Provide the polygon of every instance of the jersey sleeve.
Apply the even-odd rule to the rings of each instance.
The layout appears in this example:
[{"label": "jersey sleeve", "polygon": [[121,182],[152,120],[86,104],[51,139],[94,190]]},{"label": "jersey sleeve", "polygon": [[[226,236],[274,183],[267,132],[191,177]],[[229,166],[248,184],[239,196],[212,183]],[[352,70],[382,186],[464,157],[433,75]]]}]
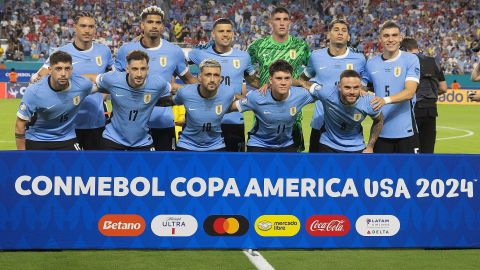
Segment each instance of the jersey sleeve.
[{"label": "jersey sleeve", "polygon": [[418,57],[417,58],[414,54],[413,56],[415,57],[410,57],[410,58],[407,65],[407,72],[405,81],[414,81],[418,83],[419,83],[420,75],[420,65]]},{"label": "jersey sleeve", "polygon": [[190,50],[187,55],[187,62],[191,62],[191,63],[199,65],[198,64],[200,63],[199,58],[199,50],[194,48],[195,49]]},{"label": "jersey sleeve", "polygon": [[435,60],[434,58],[433,61],[434,66],[435,64],[435,69],[436,75],[440,82],[446,80],[443,72],[436,61]]},{"label": "jersey sleeve", "polygon": [[246,96],[239,100],[235,101],[236,106],[238,111],[241,112],[253,110],[255,106],[256,102],[256,98],[258,94],[257,95],[256,91],[251,91],[247,93]]},{"label": "jersey sleeve", "polygon": [[110,83],[110,79],[109,77],[113,74],[113,70],[109,72],[97,75],[96,79],[96,83],[97,87],[107,92],[109,92],[109,89],[111,85]]},{"label": "jersey sleeve", "polygon": [[302,64],[305,66],[307,66],[312,53],[310,48],[306,42],[304,40],[303,43],[303,49],[304,53],[303,55]]},{"label": "jersey sleeve", "polygon": [[[315,99],[319,100],[323,100],[327,98],[331,93],[332,92],[332,88],[326,87],[324,87],[318,84],[314,84],[310,87],[309,91],[311,96]],[[334,88],[333,90],[335,90]]]},{"label": "jersey sleeve", "polygon": [[362,75],[361,73],[362,77],[361,81],[362,85],[366,86],[370,83],[372,83],[372,78],[371,80],[370,74],[368,62],[367,63],[364,68],[363,74]]},{"label": "jersey sleeve", "polygon": [[170,83],[163,80],[162,81],[159,91],[160,89],[160,97],[162,97],[169,96],[171,91],[171,87]]},{"label": "jersey sleeve", "polygon": [[302,88],[299,87],[294,90],[296,91],[301,91],[302,98],[301,99],[301,107],[302,107],[308,104],[313,103],[316,99],[306,90]]},{"label": "jersey sleeve", "polygon": [[109,50],[107,46],[106,56],[107,60],[107,70],[109,70],[113,69],[115,63],[114,62],[110,49]]},{"label": "jersey sleeve", "polygon": [[37,110],[37,101],[36,103],[37,98],[35,98],[34,90],[33,89],[29,89],[27,88],[19,106],[19,108],[17,112],[17,116],[21,119],[26,121],[30,121],[31,118]]},{"label": "jersey sleeve", "polygon": [[175,59],[177,64],[176,63],[175,73],[180,76],[184,76],[189,70],[187,65],[186,63],[185,56],[183,52],[180,48],[177,48],[176,57],[178,59]]},{"label": "jersey sleeve", "polygon": [[114,65],[115,70],[120,71],[122,72],[126,70],[127,63],[126,62],[126,54],[127,54],[126,50],[127,50],[125,46],[121,46],[118,51],[117,54],[117,56],[115,60]]},{"label": "jersey sleeve", "polygon": [[377,110],[374,110],[371,105],[371,100],[372,100],[374,96],[369,94],[368,94],[364,96],[364,109],[367,114],[372,118],[377,118],[380,114],[382,112],[381,109]]},{"label": "jersey sleeve", "polygon": [[247,54],[245,57],[246,61],[247,61],[247,65],[245,70],[244,73],[248,74],[250,76],[254,75],[256,71],[255,67],[253,66],[250,55]]},{"label": "jersey sleeve", "polygon": [[314,54],[312,54],[308,61],[308,63],[305,68],[303,74],[309,78],[312,78],[316,75],[313,63]]},{"label": "jersey sleeve", "polygon": [[183,93],[186,89],[187,91],[189,90],[184,88],[186,87],[183,87],[179,89],[173,97],[172,99],[174,104],[179,105],[183,105],[184,103],[184,93]]},{"label": "jersey sleeve", "polygon": [[247,51],[250,56],[251,60],[251,64],[253,64],[254,65],[258,63],[258,58],[256,52],[257,52],[257,48],[258,41],[254,41],[247,49]]}]

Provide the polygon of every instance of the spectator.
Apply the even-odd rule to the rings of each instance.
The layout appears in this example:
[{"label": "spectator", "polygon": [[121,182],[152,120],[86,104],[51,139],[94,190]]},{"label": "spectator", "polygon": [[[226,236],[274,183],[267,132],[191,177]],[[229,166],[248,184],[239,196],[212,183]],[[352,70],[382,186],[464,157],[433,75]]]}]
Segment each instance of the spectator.
[{"label": "spectator", "polygon": [[451,89],[460,89],[461,86],[455,79],[451,85]]}]

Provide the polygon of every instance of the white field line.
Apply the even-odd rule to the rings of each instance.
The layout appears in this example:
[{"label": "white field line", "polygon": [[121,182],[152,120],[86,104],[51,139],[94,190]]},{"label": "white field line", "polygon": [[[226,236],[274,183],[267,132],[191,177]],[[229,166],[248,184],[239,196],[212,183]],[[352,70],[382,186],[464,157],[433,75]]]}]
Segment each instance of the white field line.
[{"label": "white field line", "polygon": [[250,249],[246,250],[243,250],[243,252],[254,266],[259,270],[274,270],[273,266],[269,264],[266,260],[258,251]]},{"label": "white field line", "polygon": [[472,131],[464,129],[460,129],[451,127],[443,126],[437,126],[437,128],[441,128],[446,129],[458,131],[465,132],[466,134],[458,136],[446,137],[442,138],[438,138],[435,140],[445,140],[456,139],[468,137],[473,136],[475,133]]}]

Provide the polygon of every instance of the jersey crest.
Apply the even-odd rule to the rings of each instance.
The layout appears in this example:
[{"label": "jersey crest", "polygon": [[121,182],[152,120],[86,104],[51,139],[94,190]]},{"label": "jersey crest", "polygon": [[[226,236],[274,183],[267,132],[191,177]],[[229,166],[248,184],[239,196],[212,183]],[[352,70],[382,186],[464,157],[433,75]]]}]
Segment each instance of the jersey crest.
[{"label": "jersey crest", "polygon": [[223,109],[223,108],[222,104],[218,104],[220,105],[216,105],[215,108],[215,112],[218,116],[219,115],[222,113]]},{"label": "jersey crest", "polygon": [[102,57],[101,56],[97,56],[95,57],[96,63],[99,67],[100,66],[102,65]]},{"label": "jersey crest", "polygon": [[399,77],[401,74],[401,68],[400,66],[396,66],[394,69],[394,75],[395,77]]},{"label": "jersey crest", "polygon": [[297,53],[295,49],[291,49],[289,52],[289,56],[292,60],[296,59],[297,55]]},{"label": "jersey crest", "polygon": [[353,70],[354,68],[354,67],[353,63],[347,63],[346,66],[346,70]]},{"label": "jersey crest", "polygon": [[359,121],[361,119],[362,115],[363,114],[357,113],[354,114],[354,119],[355,121]]},{"label": "jersey crest", "polygon": [[296,106],[292,106],[294,107],[290,107],[290,115],[293,116],[297,113],[297,109]]},{"label": "jersey crest", "polygon": [[240,69],[240,59],[233,59],[233,64],[234,68],[238,69],[239,67]]},{"label": "jersey crest", "polygon": [[150,103],[151,99],[151,94],[144,94],[144,103],[146,104]]},{"label": "jersey crest", "polygon": [[79,105],[81,98],[80,100],[80,96],[74,96],[72,100],[74,105],[76,106]]},{"label": "jersey crest", "polygon": [[166,56],[162,56],[159,58],[160,64],[163,68],[164,67],[167,65],[167,58]]}]

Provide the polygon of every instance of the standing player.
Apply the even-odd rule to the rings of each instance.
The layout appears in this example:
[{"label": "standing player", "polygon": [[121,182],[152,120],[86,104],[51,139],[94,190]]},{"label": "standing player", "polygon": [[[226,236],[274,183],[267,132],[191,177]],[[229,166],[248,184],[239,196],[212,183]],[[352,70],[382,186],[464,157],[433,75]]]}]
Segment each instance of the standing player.
[{"label": "standing player", "polygon": [[[143,37],[139,40],[124,44],[119,48],[115,64],[115,69],[121,71],[125,71],[127,64],[126,57],[129,52],[133,50],[141,50],[147,53],[150,59],[149,64],[149,72],[152,74],[157,74],[166,81],[170,81],[173,74],[177,75],[186,83],[194,83],[198,80],[191,75],[185,62],[185,58],[181,48],[161,38],[164,30],[163,20],[164,18],[164,13],[158,6],[151,6],[142,10],[141,17],[141,28],[143,32]],[[148,124],[151,129],[155,149],[161,151],[172,151],[175,147],[175,133],[173,113],[171,107],[155,107],[153,111]]]},{"label": "standing player", "polygon": [[138,50],[133,50],[126,56],[127,62],[126,72],[114,71],[98,75],[96,82],[98,87],[105,90],[111,95],[112,103],[112,115],[111,122],[107,125],[103,134],[103,139],[104,149],[109,150],[154,150],[153,143],[147,124],[148,120],[157,101],[160,97],[169,95],[170,91],[170,84],[166,81],[158,74],[152,74],[149,70],[149,57],[145,52]]},{"label": "standing player", "polygon": [[[384,125],[379,138],[376,143],[374,149],[375,153],[419,153],[419,148],[418,133],[413,110],[413,101],[419,81],[420,73],[420,66],[418,56],[399,50],[402,39],[400,28],[394,21],[387,21],[381,26],[379,40],[383,48],[383,53],[369,60],[366,65],[366,71],[363,78],[364,83],[369,82],[373,83],[373,87],[376,95],[372,100],[372,106],[374,110],[382,109],[385,118]],[[382,107],[387,104],[388,106]]]},{"label": "standing player", "polygon": [[[303,40],[289,35],[289,28],[291,23],[289,11],[283,7],[277,7],[271,12],[270,19],[270,24],[272,31],[271,35],[257,40],[250,45],[248,49],[253,64],[258,64],[259,70],[260,85],[266,84],[269,79],[269,66],[276,60],[281,59],[290,63],[293,67],[293,78],[298,78],[303,71],[302,67],[307,65],[310,54],[310,49],[307,43]],[[304,151],[304,145],[301,122],[302,118],[300,111],[293,130],[294,134],[295,142],[298,151]]]},{"label": "standing player", "polygon": [[[107,46],[93,42],[96,32],[96,25],[95,18],[91,13],[85,12],[81,12],[75,18],[75,37],[73,42],[59,48],[58,50],[66,52],[72,56],[73,62],[73,73],[78,75],[83,74],[99,74],[111,69],[113,62],[112,56],[110,50]],[[105,124],[105,114],[104,99],[102,93],[96,93],[86,97],[85,101],[80,105],[79,111],[75,119],[76,136],[81,147],[86,150],[91,150],[102,149],[100,144]],[[35,81],[49,73],[50,60],[47,60],[43,67],[37,73],[37,75],[32,76],[32,81]]]},{"label": "standing player", "polygon": [[72,75],[72,58],[68,53],[61,51],[57,51],[50,56],[49,76],[45,77],[38,82],[29,86],[26,90],[19,107],[17,114],[15,129],[16,144],[18,150],[81,150],[76,138],[74,127],[74,120],[82,101],[89,95],[92,90],[93,84],[87,79],[81,76],[76,75]]},{"label": "standing player", "polygon": [[[198,65],[205,59],[215,59],[221,64],[221,84],[231,86],[234,90],[236,95],[245,95],[246,87],[243,82],[245,78],[254,87],[259,88],[258,78],[255,73],[255,70],[251,64],[250,57],[247,52],[235,49],[232,46],[233,38],[234,34],[233,29],[233,24],[229,19],[222,18],[215,21],[213,28],[212,35],[214,42],[213,46],[203,49],[192,49],[188,55],[188,60]],[[226,151],[233,152],[245,152],[245,139],[244,122],[243,113],[235,112],[225,114],[221,127],[223,136],[225,140]]]},{"label": "standing player", "polygon": [[[200,62],[199,84],[189,84],[179,89],[173,99],[173,103],[179,105],[184,105],[186,109],[186,119],[184,127],[179,139],[177,149],[181,151],[225,151],[225,145],[221,130],[221,123],[222,119],[231,106],[235,92],[230,86],[220,84],[221,79],[221,66],[219,62],[213,59],[207,59]],[[172,99],[168,98],[162,100],[162,104],[171,105]]]},{"label": "standing player", "polygon": [[[337,85],[341,73],[345,70],[354,70],[361,74],[363,73],[366,62],[364,54],[351,51],[347,46],[350,39],[348,23],[344,20],[336,19],[329,24],[329,31],[328,35],[330,47],[314,51],[310,57],[308,64],[301,77],[303,81],[307,81],[311,79],[325,87],[333,87]],[[311,124],[312,129],[310,137],[310,141],[309,152],[319,152],[319,144],[321,132],[324,122],[324,112],[321,100],[315,103],[315,108]],[[299,85],[303,85],[302,80]]]}]

